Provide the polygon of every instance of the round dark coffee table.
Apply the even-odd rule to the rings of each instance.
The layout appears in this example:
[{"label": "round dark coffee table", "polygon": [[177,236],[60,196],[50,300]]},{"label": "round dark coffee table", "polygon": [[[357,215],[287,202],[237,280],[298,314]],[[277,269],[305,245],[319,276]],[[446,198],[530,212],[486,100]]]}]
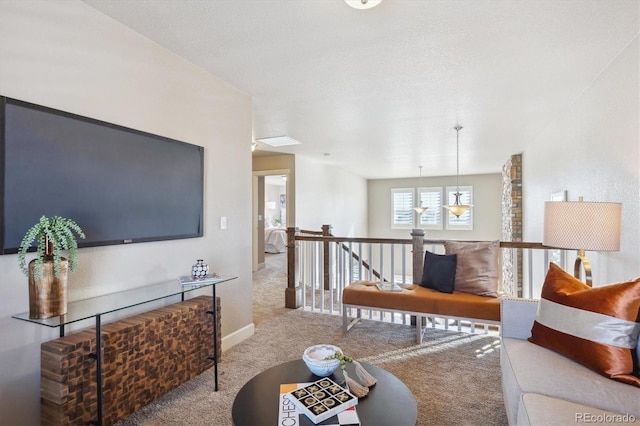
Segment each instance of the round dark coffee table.
[{"label": "round dark coffee table", "polygon": [[[232,409],[232,418],[235,426],[258,426],[263,425],[276,426],[278,419],[278,409],[280,384],[312,382],[320,378],[310,372],[302,360],[294,360],[268,369],[254,377],[244,385],[235,398]],[[414,397],[404,383],[387,371],[371,364],[361,363],[366,370],[377,379],[377,384],[370,388],[369,394],[365,397],[360,399],[356,408],[362,426],[377,425],[388,425],[399,426],[408,425],[415,426],[417,419],[417,407]],[[329,377],[338,383],[344,383],[342,371],[338,370]],[[347,371],[352,378],[357,378],[353,364],[347,364]],[[303,420],[302,424],[314,424],[302,414]]]}]

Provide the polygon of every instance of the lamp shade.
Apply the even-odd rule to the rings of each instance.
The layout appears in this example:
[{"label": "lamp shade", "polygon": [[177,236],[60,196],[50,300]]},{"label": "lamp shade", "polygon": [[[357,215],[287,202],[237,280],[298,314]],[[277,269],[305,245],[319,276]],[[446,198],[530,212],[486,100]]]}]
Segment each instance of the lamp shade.
[{"label": "lamp shade", "polygon": [[568,249],[600,251],[620,251],[620,236],[622,203],[596,202],[588,202],[578,201],[576,202],[546,202],[544,212],[544,225],[543,244],[547,246]]},{"label": "lamp shade", "polygon": [[266,209],[275,209],[276,207],[276,203],[273,201],[267,201],[265,204]]},{"label": "lamp shade", "polygon": [[419,206],[421,207],[414,207],[413,210],[420,215],[422,215],[427,209],[427,207]]},{"label": "lamp shade", "polygon": [[448,205],[442,206],[447,209],[451,212],[451,213],[457,217],[461,216],[469,210],[471,206],[469,205],[458,204],[454,204],[452,205]]}]

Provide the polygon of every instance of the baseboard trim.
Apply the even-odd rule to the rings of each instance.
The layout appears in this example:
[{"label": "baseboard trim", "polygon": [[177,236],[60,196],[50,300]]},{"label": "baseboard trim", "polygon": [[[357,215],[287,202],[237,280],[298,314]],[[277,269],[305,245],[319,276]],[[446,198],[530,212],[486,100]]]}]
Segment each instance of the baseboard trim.
[{"label": "baseboard trim", "polygon": [[222,351],[224,352],[245,340],[254,335],[255,331],[255,327],[254,323],[252,323],[228,335],[223,337],[221,340]]}]

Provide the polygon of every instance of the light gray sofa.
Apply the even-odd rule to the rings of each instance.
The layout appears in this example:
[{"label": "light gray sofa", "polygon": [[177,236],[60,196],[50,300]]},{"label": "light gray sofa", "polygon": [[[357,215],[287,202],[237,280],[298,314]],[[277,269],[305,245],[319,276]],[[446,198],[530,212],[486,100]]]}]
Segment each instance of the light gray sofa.
[{"label": "light gray sofa", "polygon": [[508,419],[510,425],[566,425],[586,423],[605,424],[640,424],[640,388],[609,379],[566,357],[527,341],[530,336],[538,305],[537,300],[504,298],[501,302],[501,367],[503,396]]}]

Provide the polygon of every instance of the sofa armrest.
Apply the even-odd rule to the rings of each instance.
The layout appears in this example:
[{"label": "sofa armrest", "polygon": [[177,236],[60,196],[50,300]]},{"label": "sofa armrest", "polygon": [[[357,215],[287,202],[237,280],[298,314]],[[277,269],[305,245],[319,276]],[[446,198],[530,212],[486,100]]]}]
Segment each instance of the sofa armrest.
[{"label": "sofa armrest", "polygon": [[531,329],[536,317],[538,305],[538,299],[508,298],[503,298],[501,301],[501,336],[504,338],[528,339],[531,335]]}]

